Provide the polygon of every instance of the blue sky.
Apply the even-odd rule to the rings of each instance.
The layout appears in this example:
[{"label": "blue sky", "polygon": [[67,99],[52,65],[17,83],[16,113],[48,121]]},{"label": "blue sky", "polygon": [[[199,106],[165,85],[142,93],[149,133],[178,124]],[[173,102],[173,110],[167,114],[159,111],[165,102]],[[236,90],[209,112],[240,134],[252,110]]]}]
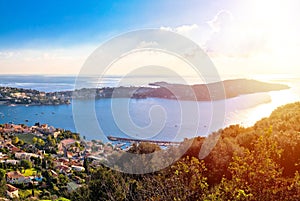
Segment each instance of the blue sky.
[{"label": "blue sky", "polygon": [[92,0],[82,1],[76,0],[52,1],[28,0],[24,1],[8,0],[0,0],[0,68],[2,74],[77,74],[87,57],[102,43],[113,37],[132,30],[148,28],[158,28],[172,31],[183,35],[198,43],[211,58],[221,74],[246,74],[285,73],[300,74],[298,54],[300,50],[300,30],[299,15],[300,2],[296,0],[281,1],[277,0],[149,0]]},{"label": "blue sky", "polygon": [[[178,26],[184,24],[193,24],[197,22],[206,21],[219,10],[218,3],[209,3],[213,1],[185,0],[167,0],[163,1],[157,0],[120,0],[114,1],[106,0],[102,1],[98,0],[86,1],[74,0],[54,1],[44,0],[46,1],[32,0],[27,1],[5,0],[0,0],[0,39],[1,49],[8,48],[12,48],[25,46],[29,47],[40,46],[50,46],[73,45],[78,43],[93,42],[98,42],[121,32],[144,28],[155,28],[163,26]],[[200,8],[195,5],[202,5]]]}]

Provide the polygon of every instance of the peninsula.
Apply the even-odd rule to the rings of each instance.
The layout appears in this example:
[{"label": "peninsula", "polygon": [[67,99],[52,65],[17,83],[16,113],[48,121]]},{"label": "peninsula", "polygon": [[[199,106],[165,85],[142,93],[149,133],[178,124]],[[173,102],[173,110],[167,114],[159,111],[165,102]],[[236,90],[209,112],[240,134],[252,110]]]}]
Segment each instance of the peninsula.
[{"label": "peninsula", "polygon": [[85,99],[118,98],[133,98],[137,99],[148,98],[158,98],[182,100],[201,101],[208,101],[232,98],[240,95],[247,94],[272,91],[288,89],[289,86],[281,84],[269,83],[245,79],[237,79],[233,80],[226,80],[221,82],[205,84],[186,85],[182,84],[174,84],[163,82],[150,83],[149,86],[144,87],[132,86],[127,87],[121,86],[117,87],[87,88],[77,89],[73,91],[45,92],[41,92],[36,90],[28,89],[5,87],[0,87],[0,103],[9,104],[45,105],[51,105],[70,104],[72,99]]}]

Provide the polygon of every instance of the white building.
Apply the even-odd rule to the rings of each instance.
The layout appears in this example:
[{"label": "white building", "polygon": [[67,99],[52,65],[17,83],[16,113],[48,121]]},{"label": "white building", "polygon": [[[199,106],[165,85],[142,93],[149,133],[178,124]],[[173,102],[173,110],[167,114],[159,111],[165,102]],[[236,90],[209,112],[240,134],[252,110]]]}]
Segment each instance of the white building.
[{"label": "white building", "polygon": [[85,169],[85,168],[81,166],[77,166],[73,165],[70,167],[75,171],[81,172],[86,170]]},{"label": "white building", "polygon": [[9,184],[6,184],[7,188],[7,191],[6,192],[8,197],[13,198],[18,198],[19,197],[18,192],[18,188],[15,187]]},{"label": "white building", "polygon": [[22,152],[18,152],[16,153],[15,154],[15,158],[16,158],[21,160],[22,159],[30,160],[31,157],[40,158],[41,158],[41,156],[33,153]]}]

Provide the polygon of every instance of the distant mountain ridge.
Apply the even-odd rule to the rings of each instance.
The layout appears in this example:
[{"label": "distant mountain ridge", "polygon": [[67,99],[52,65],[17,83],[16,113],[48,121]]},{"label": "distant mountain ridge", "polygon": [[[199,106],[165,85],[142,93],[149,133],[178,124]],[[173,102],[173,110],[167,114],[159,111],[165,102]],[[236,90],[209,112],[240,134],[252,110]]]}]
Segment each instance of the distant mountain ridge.
[{"label": "distant mountain ridge", "polygon": [[[247,94],[263,92],[282,90],[289,89],[289,86],[281,84],[268,83],[254,80],[244,79],[236,79],[232,80],[227,80],[219,82],[206,84],[185,85],[181,84],[170,84],[165,82],[161,82],[151,83],[150,85],[154,86],[158,86],[158,88],[153,89],[148,93],[142,94],[147,97],[158,97],[171,99],[192,100],[196,99],[198,101],[221,100],[220,99],[232,98],[240,95]],[[174,90],[177,94],[171,94]]]}]

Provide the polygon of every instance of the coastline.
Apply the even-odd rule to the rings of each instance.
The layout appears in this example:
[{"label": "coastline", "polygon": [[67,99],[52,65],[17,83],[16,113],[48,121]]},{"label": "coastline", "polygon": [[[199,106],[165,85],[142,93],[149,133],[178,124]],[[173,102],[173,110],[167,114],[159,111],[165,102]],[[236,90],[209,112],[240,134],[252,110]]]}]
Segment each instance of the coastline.
[{"label": "coastline", "polygon": [[83,88],[70,91],[45,92],[32,89],[17,88],[11,87],[0,87],[0,99],[3,103],[1,104],[32,105],[54,105],[71,104],[71,100],[75,99],[79,100],[84,99],[122,98],[140,99],[151,98],[157,98],[181,100],[196,101],[209,101],[222,100],[235,97],[246,94],[250,94],[262,92],[278,91],[291,88],[287,85],[283,84],[270,83],[253,80],[243,79],[235,79],[233,80],[227,80],[219,82],[206,84],[185,85],[183,84],[172,84],[165,82],[159,82],[151,83],[146,87],[138,87],[134,86],[126,87],[122,86],[116,87],[88,88]]},{"label": "coastline", "polygon": [[0,105],[7,105],[9,103],[6,101],[0,101]]}]

